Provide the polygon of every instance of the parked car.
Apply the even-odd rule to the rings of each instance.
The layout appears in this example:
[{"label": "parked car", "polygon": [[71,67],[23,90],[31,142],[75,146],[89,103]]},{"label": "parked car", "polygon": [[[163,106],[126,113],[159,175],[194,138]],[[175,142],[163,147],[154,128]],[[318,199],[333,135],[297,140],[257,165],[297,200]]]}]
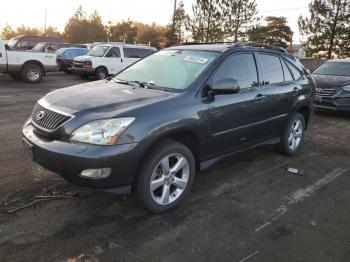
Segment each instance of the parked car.
[{"label": "parked car", "polygon": [[57,57],[57,63],[59,67],[59,71],[63,71],[69,74],[72,73],[71,70],[71,69],[73,65],[73,59],[78,56],[87,55],[85,54],[89,51],[85,48],[79,48],[72,47],[68,48],[62,48],[56,51]]},{"label": "parked car", "polygon": [[37,36],[33,36],[21,35],[13,38],[9,40],[8,45],[11,49],[26,51],[24,50],[30,50],[37,44],[41,42],[60,43],[64,43],[64,39],[57,37]]},{"label": "parked car", "polygon": [[36,83],[41,81],[46,72],[55,71],[57,68],[56,58],[56,54],[34,53],[30,52],[26,52],[14,50],[4,44],[0,37],[0,73],[8,73],[12,78],[17,79],[22,79],[28,82],[32,83]]},{"label": "parked car", "polygon": [[126,67],[132,64],[140,59],[145,57],[155,52],[156,50],[155,48],[147,46],[134,45],[130,45],[121,43],[110,43],[93,47],[87,54],[87,55],[74,58],[72,71],[78,74],[83,78],[87,78],[93,76],[99,80],[104,79],[110,75],[113,75],[119,72]]},{"label": "parked car", "polygon": [[25,150],[32,159],[44,167],[57,173],[70,182],[97,188],[116,193],[126,193],[135,190],[144,206],[151,212],[164,212],[178,205],[191,189],[196,170],[206,167],[227,154],[265,144],[275,144],[283,154],[292,155],[300,150],[313,107],[314,95],[314,81],[295,57],[277,47],[243,43],[231,45],[218,44],[186,45],[167,48],[145,58],[122,71],[109,81],[104,80],[56,90],[39,100],[23,128],[23,141]]},{"label": "parked car", "polygon": [[79,48],[83,48],[87,49],[87,45],[81,44],[77,44],[61,43],[45,42],[41,42],[37,44],[30,50],[33,52],[56,52],[58,49],[63,48],[68,48],[72,47]]},{"label": "parked car", "polygon": [[334,60],[329,60],[322,64],[318,67],[312,73],[316,83],[315,108],[319,110],[346,111],[350,111],[350,59],[332,59]]}]

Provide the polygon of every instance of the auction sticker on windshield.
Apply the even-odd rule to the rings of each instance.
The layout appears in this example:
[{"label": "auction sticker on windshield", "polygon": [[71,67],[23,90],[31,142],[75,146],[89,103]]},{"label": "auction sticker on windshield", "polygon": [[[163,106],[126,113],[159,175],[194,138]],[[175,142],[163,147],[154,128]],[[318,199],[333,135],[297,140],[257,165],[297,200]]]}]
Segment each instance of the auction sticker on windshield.
[{"label": "auction sticker on windshield", "polygon": [[193,62],[203,64],[207,62],[209,60],[206,58],[196,57],[190,56],[186,56],[184,60],[189,62]]}]

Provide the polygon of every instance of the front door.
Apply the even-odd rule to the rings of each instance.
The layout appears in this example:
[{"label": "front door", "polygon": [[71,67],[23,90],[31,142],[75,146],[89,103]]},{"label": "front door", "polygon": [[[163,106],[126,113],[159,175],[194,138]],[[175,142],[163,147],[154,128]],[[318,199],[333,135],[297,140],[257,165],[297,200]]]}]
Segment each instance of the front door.
[{"label": "front door", "polygon": [[[240,53],[231,55],[222,63],[214,74],[210,81],[211,85],[220,79],[225,79],[229,78],[237,80],[240,86],[240,91],[235,94],[215,95],[209,104],[208,123],[208,158],[235,150],[255,142],[250,140],[248,131],[255,128],[256,125],[265,120],[267,110],[266,105],[259,97],[260,92],[259,79],[257,68],[256,60],[253,53]],[[255,130],[258,138],[260,134],[259,130]]]},{"label": "front door", "polygon": [[108,74],[112,75],[116,74],[122,70],[123,68],[123,60],[121,56],[121,52],[119,47],[111,47],[107,52],[104,58],[103,59],[103,64],[107,67],[108,71]]}]

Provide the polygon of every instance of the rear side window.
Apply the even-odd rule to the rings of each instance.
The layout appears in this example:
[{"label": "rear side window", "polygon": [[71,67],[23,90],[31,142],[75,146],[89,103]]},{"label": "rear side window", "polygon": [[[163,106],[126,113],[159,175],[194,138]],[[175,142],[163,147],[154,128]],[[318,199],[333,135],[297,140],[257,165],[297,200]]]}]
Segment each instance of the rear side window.
[{"label": "rear side window", "polygon": [[279,57],[271,55],[264,54],[260,54],[260,57],[262,65],[262,72],[264,84],[272,84],[277,83],[284,82],[284,77],[281,62]]},{"label": "rear side window", "polygon": [[127,58],[143,58],[153,53],[154,52],[150,49],[142,48],[123,48],[124,53],[124,57]]},{"label": "rear side window", "polygon": [[281,60],[284,74],[284,77],[285,81],[292,81],[294,80],[292,75],[288,67],[285,62],[286,61]]},{"label": "rear side window", "polygon": [[295,80],[296,80],[300,79],[302,75],[301,74],[295,67],[288,62],[287,61],[287,65],[290,70],[292,75],[294,79]]},{"label": "rear side window", "polygon": [[235,79],[239,82],[240,88],[246,88],[251,87],[257,85],[258,81],[257,71],[255,61],[253,54],[239,54],[237,55],[233,55],[226,59],[220,66],[218,70],[214,76],[214,81],[221,79],[225,79],[229,78],[231,79]]}]

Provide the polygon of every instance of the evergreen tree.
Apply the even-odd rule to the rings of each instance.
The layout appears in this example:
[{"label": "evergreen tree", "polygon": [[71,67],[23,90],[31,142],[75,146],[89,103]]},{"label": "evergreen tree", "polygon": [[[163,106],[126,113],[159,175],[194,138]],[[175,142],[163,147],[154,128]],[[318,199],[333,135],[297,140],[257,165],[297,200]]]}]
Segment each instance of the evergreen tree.
[{"label": "evergreen tree", "polygon": [[248,29],[250,29],[253,24],[259,20],[256,1],[254,0],[223,0],[223,6],[224,28],[225,36],[229,39],[231,39],[236,42],[240,39],[244,38]]},{"label": "evergreen tree", "polygon": [[186,28],[187,22],[189,18],[185,11],[183,1],[181,1],[177,6],[174,12],[173,18],[171,23],[167,25],[167,31],[166,35],[167,39],[167,46],[170,46],[179,43],[183,42],[184,38],[184,32]]},{"label": "evergreen tree", "polygon": [[340,56],[349,56],[350,54],[349,50],[350,16],[350,0],[314,0],[309,4],[310,17],[299,17],[299,29],[303,39],[303,45],[315,56],[331,58],[335,55]]},{"label": "evergreen tree", "polygon": [[90,16],[88,20],[87,41],[88,42],[100,42],[107,41],[107,34],[106,29],[102,22],[102,19],[98,12],[95,10]]},{"label": "evergreen tree", "polygon": [[249,41],[254,42],[262,43],[271,45],[275,45],[280,47],[287,48],[291,38],[292,34],[291,28],[287,24],[287,19],[284,17],[279,17],[269,16],[264,19],[267,23],[266,26],[258,25],[251,28],[247,33]]},{"label": "evergreen tree", "polygon": [[222,0],[197,0],[196,4],[192,5],[193,13],[193,17],[189,20],[188,27],[192,34],[193,40],[200,42],[205,42],[222,41],[224,38],[223,27]]},{"label": "evergreen tree", "polygon": [[108,27],[109,39],[110,41],[121,42],[132,43],[136,41],[137,33],[137,28],[134,24],[133,21],[129,20],[126,21],[122,20],[124,21],[118,23],[114,25],[110,22]]}]

